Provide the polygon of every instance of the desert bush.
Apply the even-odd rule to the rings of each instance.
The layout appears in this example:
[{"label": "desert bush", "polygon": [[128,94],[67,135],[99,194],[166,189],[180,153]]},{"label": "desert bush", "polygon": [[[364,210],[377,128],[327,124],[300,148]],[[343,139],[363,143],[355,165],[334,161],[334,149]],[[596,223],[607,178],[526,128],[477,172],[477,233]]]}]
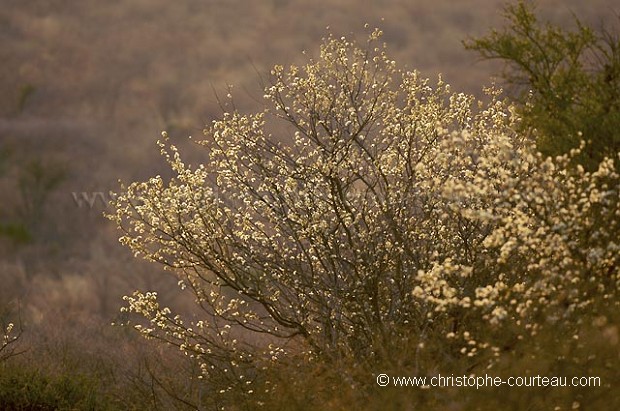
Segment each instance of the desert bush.
[{"label": "desert bush", "polygon": [[[595,172],[568,166],[580,151],[546,159],[522,133],[516,109],[500,99],[498,90],[488,89],[485,102],[452,91],[440,78],[434,86],[417,72],[400,70],[378,42],[380,30],[373,31],[364,47],[343,38],[327,37],[317,58],[300,67],[275,67],[264,95],[270,107],[255,115],[229,111],[207,128],[197,146],[205,151],[204,164],[186,165],[166,134],[159,147],[175,176],[168,181],[159,176],[126,185],[114,203],[116,212],[110,216],[124,232],[121,241],[137,255],[163,265],[179,276],[179,285],[193,293],[197,318],[184,318],[159,303],[156,292],[134,292],[123,309],[144,317],[133,324],[145,337],[160,339],[179,348],[199,364],[207,398],[217,407],[250,408],[264,402],[263,393],[282,393],[282,379],[270,377],[270,370],[294,370],[300,363],[324,376],[325,392],[344,386],[362,405],[376,388],[371,376],[380,369],[420,375],[435,372],[482,373],[548,330],[558,339],[577,335],[582,314],[618,305],[619,177],[613,164],[617,157],[604,159]],[[414,406],[426,395],[430,404],[447,404],[435,394],[423,393],[398,405]],[[304,404],[326,397],[315,391]],[[531,354],[554,355],[544,348]]]},{"label": "desert bush", "polygon": [[554,156],[568,153],[570,149],[578,148],[581,139],[589,142],[576,160],[591,171],[595,170],[604,157],[614,157],[620,149],[620,59],[620,38],[608,29],[594,30],[574,16],[574,29],[570,30],[547,22],[541,22],[530,2],[520,1],[504,10],[507,27],[501,30],[493,30],[486,36],[465,42],[466,47],[476,51],[485,59],[498,59],[504,63],[503,79],[514,88],[513,98],[517,101],[524,126],[537,134],[538,149],[545,154]]}]

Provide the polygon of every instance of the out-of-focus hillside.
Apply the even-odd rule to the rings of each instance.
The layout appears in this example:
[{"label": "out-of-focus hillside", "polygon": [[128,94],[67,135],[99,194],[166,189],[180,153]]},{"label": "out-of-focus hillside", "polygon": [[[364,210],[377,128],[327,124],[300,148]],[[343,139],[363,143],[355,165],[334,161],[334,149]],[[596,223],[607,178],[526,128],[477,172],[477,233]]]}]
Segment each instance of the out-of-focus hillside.
[{"label": "out-of-focus hillside", "polygon": [[[115,124],[135,125],[157,120],[159,126],[200,123],[197,117],[213,115],[214,103],[210,87],[228,83],[255,88],[257,78],[253,65],[263,74],[272,64],[299,60],[301,49],[313,50],[329,25],[336,34],[362,33],[363,23],[381,26],[392,52],[400,61],[429,74],[443,72],[450,83],[470,91],[476,89],[488,76],[488,70],[474,65],[475,57],[463,51],[460,41],[469,35],[480,33],[501,21],[499,13],[504,2],[499,0],[479,0],[463,2],[444,2],[391,0],[368,2],[323,0],[311,2],[288,0],[256,1],[188,0],[172,3],[158,0],[94,1],[69,2],[65,0],[27,2],[6,0],[0,16],[2,47],[2,82],[3,98],[0,112],[4,117],[15,115],[23,86],[33,86],[35,90],[21,108],[24,115],[104,120],[115,119]],[[542,1],[540,10],[551,19],[569,22],[571,10],[588,21],[595,21],[611,13],[613,2],[599,0],[586,3],[577,1]]]},{"label": "out-of-focus hillside", "polygon": [[[46,143],[69,155],[78,173],[73,180],[83,189],[101,188],[117,178],[149,173],[140,169],[157,167],[150,163],[156,150],[152,143],[161,129],[169,129],[175,135],[198,133],[204,123],[218,115],[219,111],[213,90],[222,91],[226,84],[235,84],[237,101],[243,109],[254,107],[260,98],[259,75],[264,75],[273,64],[301,61],[301,50],[314,51],[327,26],[336,34],[355,34],[362,37],[364,23],[383,28],[390,51],[397,61],[432,77],[440,71],[455,88],[475,93],[488,81],[492,65],[476,63],[476,55],[464,50],[460,41],[501,23],[502,0],[478,0],[461,2],[388,0],[370,2],[321,0],[310,2],[295,0],[244,1],[240,0],[187,0],[176,2],[156,0],[94,1],[30,1],[4,0],[0,13],[0,91],[0,130],[3,140],[13,138],[26,139],[41,151],[49,152]],[[595,24],[612,14],[614,1],[562,1],[540,1],[541,13],[554,21],[571,22],[571,12]]]},{"label": "out-of-focus hillside", "polygon": [[[168,283],[151,274],[154,268],[134,260],[118,245],[116,228],[102,217],[109,191],[116,189],[118,178],[127,181],[164,172],[155,143],[161,130],[167,129],[180,146],[187,145],[185,135],[200,134],[203,125],[221,114],[215,93],[226,94],[226,85],[233,85],[236,104],[242,110],[258,110],[262,97],[260,83],[274,64],[288,64],[303,61],[302,49],[314,54],[328,26],[333,34],[365,38],[364,23],[383,29],[389,52],[398,63],[432,78],[440,72],[453,88],[477,94],[498,68],[489,62],[479,63],[475,54],[464,50],[461,41],[501,25],[503,0],[438,1],[422,0],[380,0],[364,2],[352,0],[179,0],[174,2],[161,0],[0,0],[0,213],[0,224],[12,225],[13,238],[0,236],[0,317],[4,306],[20,299],[25,323],[55,323],[60,329],[88,322],[94,329],[113,320],[122,295],[136,288],[165,290]],[[572,25],[571,12],[596,27],[620,11],[615,0],[539,0],[540,14],[557,23]],[[200,160],[200,152],[187,154],[194,160]],[[18,238],[22,228],[28,238]]]}]

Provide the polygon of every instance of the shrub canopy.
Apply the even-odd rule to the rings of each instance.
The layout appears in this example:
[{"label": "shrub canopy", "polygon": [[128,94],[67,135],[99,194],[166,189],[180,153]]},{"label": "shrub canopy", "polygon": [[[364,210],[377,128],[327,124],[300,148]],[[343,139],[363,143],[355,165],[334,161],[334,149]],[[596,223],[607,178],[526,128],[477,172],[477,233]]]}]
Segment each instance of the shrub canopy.
[{"label": "shrub canopy", "polygon": [[[126,311],[135,312],[147,319],[135,326],[147,337],[164,339],[195,358],[214,393],[224,394],[239,387],[250,399],[264,366],[302,359],[342,367],[346,364],[375,372],[378,364],[393,364],[418,370],[449,369],[471,372],[483,371],[505,352],[550,327],[561,327],[561,336],[573,336],[579,326],[575,319],[594,307],[616,306],[619,276],[619,178],[612,158],[604,159],[593,173],[568,165],[579,149],[560,157],[544,158],[520,132],[520,121],[513,106],[499,100],[499,90],[488,89],[485,103],[452,90],[440,79],[434,85],[415,71],[402,71],[378,43],[380,31],[374,31],[363,48],[344,38],[327,37],[317,58],[300,67],[275,67],[265,94],[267,108],[256,114],[229,112],[206,128],[197,146],[204,151],[204,164],[186,165],[166,134],[159,147],[175,176],[167,181],[160,176],[127,185],[114,203],[116,212],[110,216],[124,232],[121,241],[140,256],[170,268],[195,298],[200,319],[188,320],[159,305],[156,292],[137,292],[127,298]],[[342,375],[354,375],[350,367]]]}]

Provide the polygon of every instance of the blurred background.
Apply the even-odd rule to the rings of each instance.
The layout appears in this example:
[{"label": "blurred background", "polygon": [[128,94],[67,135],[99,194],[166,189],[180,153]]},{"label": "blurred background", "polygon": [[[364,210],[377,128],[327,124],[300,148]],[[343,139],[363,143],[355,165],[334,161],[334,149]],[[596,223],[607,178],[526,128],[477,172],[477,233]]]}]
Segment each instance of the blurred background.
[{"label": "blurred background", "polygon": [[[119,231],[102,216],[119,179],[126,182],[168,172],[155,143],[164,129],[181,149],[191,147],[186,136],[200,136],[203,126],[221,115],[217,94],[223,96],[231,84],[237,107],[242,111],[256,111],[262,107],[262,84],[274,64],[303,63],[302,50],[314,56],[329,26],[331,33],[361,39],[367,35],[363,24],[381,28],[391,56],[402,67],[420,70],[424,76],[435,78],[440,72],[453,89],[479,95],[483,85],[489,85],[501,67],[490,62],[480,62],[474,52],[465,51],[462,41],[503,25],[503,0],[362,0],[176,0],[0,0],[0,321],[21,319],[24,346],[30,347],[25,356],[39,365],[57,369],[63,351],[81,352],[90,356],[111,355],[109,347],[131,347],[133,337],[110,326],[117,318],[122,296],[136,289],[158,290],[164,299],[183,309],[185,296],[176,290],[176,282],[157,267],[136,260],[118,244]],[[615,0],[539,0],[538,12],[549,21],[571,27],[573,13],[596,29],[613,18],[619,9]],[[201,161],[200,151],[185,150],[191,161]]]}]

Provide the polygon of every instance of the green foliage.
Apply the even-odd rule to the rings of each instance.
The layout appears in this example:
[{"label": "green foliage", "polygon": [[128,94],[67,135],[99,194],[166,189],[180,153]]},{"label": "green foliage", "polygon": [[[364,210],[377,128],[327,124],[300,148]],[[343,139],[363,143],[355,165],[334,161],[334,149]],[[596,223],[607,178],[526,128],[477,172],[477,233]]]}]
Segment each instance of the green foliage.
[{"label": "green foliage", "polygon": [[515,99],[520,103],[520,110],[525,128],[536,132],[539,150],[544,154],[553,156],[567,153],[570,149],[578,147],[581,138],[589,142],[578,161],[588,169],[593,170],[605,156],[615,157],[620,147],[620,40],[618,36],[605,30],[597,32],[586,26],[575,16],[575,30],[567,30],[549,23],[540,23],[530,3],[519,1],[516,5],[506,6],[505,15],[508,25],[503,30],[492,30],[487,36],[465,42],[466,48],[477,51],[484,59],[498,59],[506,63],[502,76],[507,83],[516,87]]},{"label": "green foliage", "polygon": [[0,237],[2,236],[7,238],[17,244],[23,244],[28,243],[32,240],[32,236],[30,231],[26,227],[23,223],[0,223]]},{"label": "green foliage", "polygon": [[0,368],[0,403],[4,409],[19,410],[55,411],[60,410],[107,410],[112,408],[107,405],[105,400],[97,391],[97,381],[86,376],[78,376],[70,374],[59,374],[45,373],[35,368],[22,368],[14,365],[2,364]]}]

